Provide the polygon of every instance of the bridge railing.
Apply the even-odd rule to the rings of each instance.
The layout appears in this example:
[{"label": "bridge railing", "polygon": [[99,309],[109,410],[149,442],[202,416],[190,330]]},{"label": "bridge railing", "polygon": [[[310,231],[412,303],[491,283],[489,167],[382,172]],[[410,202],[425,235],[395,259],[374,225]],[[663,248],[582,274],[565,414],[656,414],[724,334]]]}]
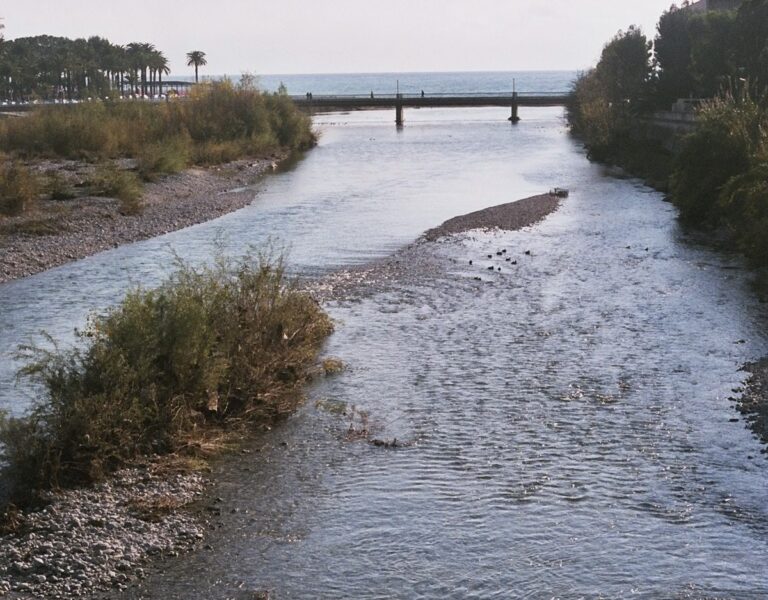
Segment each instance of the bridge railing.
[{"label": "bridge railing", "polygon": [[[515,92],[511,91],[502,91],[500,92],[451,92],[429,93],[425,92],[423,97],[420,92],[416,93],[400,93],[399,96],[404,99],[425,97],[431,98],[511,98]],[[363,100],[372,98],[379,99],[396,99],[399,95],[395,93],[379,93],[373,92],[373,94],[312,94],[312,99],[316,99],[329,100],[333,99],[346,100],[353,100],[358,99]],[[517,97],[551,97],[556,98],[570,95],[571,91],[549,91],[547,92],[517,92]],[[307,100],[309,96],[305,95],[290,95],[293,100]]]}]

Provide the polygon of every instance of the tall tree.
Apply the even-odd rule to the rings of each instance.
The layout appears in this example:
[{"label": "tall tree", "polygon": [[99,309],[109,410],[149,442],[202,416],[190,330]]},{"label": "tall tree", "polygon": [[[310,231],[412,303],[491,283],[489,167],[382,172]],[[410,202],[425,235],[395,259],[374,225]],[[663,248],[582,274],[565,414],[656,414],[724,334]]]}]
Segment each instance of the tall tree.
[{"label": "tall tree", "polygon": [[187,66],[194,66],[195,70],[195,82],[199,84],[198,71],[199,67],[202,66],[207,65],[206,53],[198,50],[187,52]]},{"label": "tall tree", "polygon": [[694,85],[691,69],[691,40],[690,11],[673,6],[661,15],[657,28],[657,35],[654,42],[655,64],[657,71],[657,101],[660,106],[669,105],[679,98],[686,98],[692,93]]},{"label": "tall tree", "polygon": [[[149,62],[149,66],[151,74],[153,93],[162,94],[162,76],[170,73],[169,62],[162,52],[156,50],[150,55]],[[157,87],[157,92],[153,91],[155,87]]]},{"label": "tall tree", "polygon": [[156,49],[153,44],[133,42],[126,47],[132,72],[132,79],[135,87],[140,82],[140,91],[142,96],[146,96],[148,91],[148,76],[149,66]]},{"label": "tall tree", "polygon": [[693,18],[691,22],[691,72],[694,84],[693,94],[699,98],[709,98],[713,97],[726,86],[729,80],[738,74],[734,62],[734,33],[735,13],[727,11],[719,12],[713,11]]},{"label": "tall tree", "polygon": [[618,103],[629,102],[636,105],[646,97],[648,92],[648,84],[651,74],[651,45],[640,28],[632,26],[625,32],[621,31],[604,47],[596,71],[598,76],[602,82],[609,102]]},{"label": "tall tree", "polygon": [[735,25],[735,42],[737,61],[740,74],[751,79],[757,85],[764,87],[768,85],[768,0],[746,0],[740,7],[737,14]]},{"label": "tall tree", "polygon": [[620,153],[627,140],[636,115],[646,107],[651,77],[650,44],[639,28],[632,27],[626,32],[620,31],[604,48],[599,62],[596,68],[582,75],[576,83],[574,90],[574,100],[569,108],[569,120],[576,131],[585,139],[591,157],[602,160]]}]

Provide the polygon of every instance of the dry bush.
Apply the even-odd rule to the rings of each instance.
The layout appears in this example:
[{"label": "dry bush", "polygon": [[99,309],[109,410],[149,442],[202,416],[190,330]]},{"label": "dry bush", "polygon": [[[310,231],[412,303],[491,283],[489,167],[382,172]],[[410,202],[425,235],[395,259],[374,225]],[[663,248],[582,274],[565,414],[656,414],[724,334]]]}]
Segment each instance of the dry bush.
[{"label": "dry bush", "polygon": [[106,315],[94,319],[90,328],[81,334],[81,344],[70,351],[24,349],[28,365],[22,373],[43,385],[46,393],[24,419],[5,419],[0,425],[0,440],[11,479],[17,484],[16,497],[23,497],[35,489],[92,481],[141,456],[179,452],[204,445],[245,424],[269,422],[293,411],[302,398],[301,388],[333,324],[312,298],[293,289],[285,279],[282,260],[265,256],[199,269],[181,265],[165,284],[155,290],[135,290]]},{"label": "dry bush", "polygon": [[36,178],[26,167],[16,161],[11,161],[0,167],[0,214],[11,216],[19,215],[32,209],[36,202],[39,191],[39,186]]}]

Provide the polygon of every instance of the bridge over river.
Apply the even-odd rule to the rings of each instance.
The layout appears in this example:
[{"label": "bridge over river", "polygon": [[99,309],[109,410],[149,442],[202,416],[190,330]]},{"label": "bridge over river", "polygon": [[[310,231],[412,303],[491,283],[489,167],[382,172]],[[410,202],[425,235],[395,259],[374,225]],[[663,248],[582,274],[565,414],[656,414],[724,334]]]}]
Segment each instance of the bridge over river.
[{"label": "bridge over river", "polygon": [[292,96],[293,101],[301,108],[311,111],[376,109],[395,108],[397,125],[404,125],[404,108],[449,107],[510,107],[510,114],[509,120],[515,123],[519,122],[519,106],[545,107],[566,105],[570,97],[568,93],[512,93],[468,93],[446,94],[397,94],[383,95],[379,94],[361,95],[313,95],[309,93],[304,96]]},{"label": "bridge over river", "polygon": [[[520,121],[519,108],[523,106],[538,107],[565,106],[571,95],[567,93],[528,93],[504,92],[498,93],[403,94],[335,95],[314,95],[310,93],[302,96],[291,96],[292,100],[301,108],[310,112],[321,111],[395,108],[396,124],[401,127],[404,122],[404,111],[405,107],[416,108],[439,107],[510,107],[510,121],[516,123]],[[20,113],[29,111],[40,105],[51,104],[59,104],[52,102],[20,102],[4,103],[0,104],[0,113]],[[165,96],[140,100],[148,102],[166,102]]]}]

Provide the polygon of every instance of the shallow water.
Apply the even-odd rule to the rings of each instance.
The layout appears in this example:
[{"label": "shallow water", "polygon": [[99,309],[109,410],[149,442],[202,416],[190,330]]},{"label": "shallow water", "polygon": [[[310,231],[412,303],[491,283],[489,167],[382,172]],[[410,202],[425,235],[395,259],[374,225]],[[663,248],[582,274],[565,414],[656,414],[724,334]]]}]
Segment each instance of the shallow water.
[{"label": "shallow water", "polygon": [[[44,329],[57,339],[70,343],[73,327],[84,325],[89,312],[98,311],[114,303],[133,285],[155,285],[173,264],[172,250],[191,262],[209,261],[215,251],[240,255],[271,240],[290,249],[290,262],[296,273],[310,276],[344,265],[363,262],[386,255],[416,238],[422,231],[457,214],[535,194],[549,187],[554,178],[538,168],[566,149],[559,109],[529,109],[525,127],[513,128],[505,121],[507,114],[504,109],[454,110],[415,110],[407,112],[409,126],[398,132],[389,113],[373,112],[318,117],[322,137],[319,145],[295,169],[267,178],[251,206],[211,222],[103,253],[26,279],[0,285],[0,408],[18,412],[30,403],[23,390],[15,387],[13,374],[19,365],[11,359],[19,342],[40,341],[38,334]],[[530,147],[542,146],[535,156],[530,156]]]},{"label": "shallow water", "polygon": [[[579,147],[567,138],[559,110],[527,110],[521,127],[509,127],[495,110],[409,111],[406,129],[397,133],[387,112],[323,116],[324,141],[293,170],[267,180],[253,207],[208,224],[115,251],[0,288],[0,334],[6,345],[41,327],[65,332],[91,309],[111,303],[131,279],[153,282],[164,269],[164,245],[171,242],[183,256],[205,261],[217,234],[226,232],[225,252],[238,252],[272,234],[290,243],[296,272],[311,276],[385,256],[449,217],[564,185],[573,191],[561,210],[530,230],[506,233],[478,233],[404,252],[407,276],[328,303],[338,327],[326,350],[347,362],[347,371],[312,387],[307,407],[281,427],[255,440],[249,454],[220,464],[221,517],[215,520],[209,550],[168,562],[129,598],[252,598],[255,591],[270,590],[273,598],[761,598],[768,595],[765,567],[768,561],[768,462],[727,399],[744,378],[738,366],[768,352],[764,310],[750,293],[741,263],[689,243],[676,225],[673,208],[637,181],[613,179],[586,161]],[[346,439],[348,419],[316,406],[316,402],[367,411],[376,438],[407,444],[394,450]],[[23,405],[7,386],[1,390],[5,404]],[[517,266],[494,256],[504,248]]]}]

